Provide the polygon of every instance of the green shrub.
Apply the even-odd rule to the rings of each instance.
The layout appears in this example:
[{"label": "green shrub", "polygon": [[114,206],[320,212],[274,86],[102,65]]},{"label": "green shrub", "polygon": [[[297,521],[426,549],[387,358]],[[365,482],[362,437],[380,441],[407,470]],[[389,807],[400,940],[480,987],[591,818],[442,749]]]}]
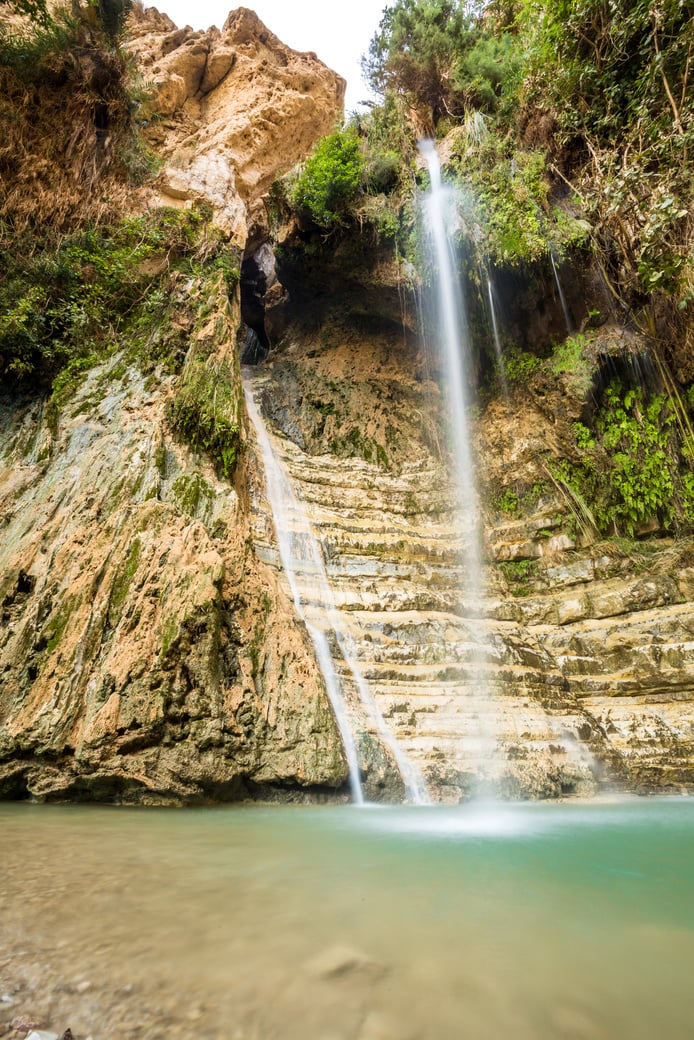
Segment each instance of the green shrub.
[{"label": "green shrub", "polygon": [[291,191],[290,201],[296,210],[306,212],[317,225],[328,228],[344,225],[361,190],[364,163],[359,138],[353,127],[342,130],[337,130],[321,140],[305,163]]},{"label": "green shrub", "polygon": [[7,236],[0,244],[0,264],[6,275],[0,286],[0,379],[16,382],[48,383],[69,363],[77,372],[80,358],[103,355],[121,340],[136,341],[160,319],[169,301],[163,285],[176,268],[193,274],[201,262],[200,255],[223,268],[228,285],[234,285],[235,256],[221,250],[221,239],[208,231],[199,214],[164,208],[126,219],[113,226],[87,226],[70,236],[58,237]]},{"label": "green shrub", "polygon": [[593,377],[592,369],[584,351],[590,341],[590,337],[582,332],[568,337],[556,346],[551,357],[544,363],[551,374],[563,376],[570,390],[578,396],[585,397],[591,388]]},{"label": "green shrub", "polygon": [[523,385],[529,376],[540,369],[543,360],[534,354],[511,348],[504,355],[505,374],[509,384]]},{"label": "green shrub", "polygon": [[666,394],[649,393],[642,387],[627,387],[615,379],[606,388],[590,429],[582,423],[574,423],[575,445],[580,462],[563,461],[555,465],[555,477],[575,502],[585,503],[585,513],[600,531],[633,536],[639,525],[656,518],[667,530],[690,529],[694,521],[694,478],[680,432],[675,404]]}]

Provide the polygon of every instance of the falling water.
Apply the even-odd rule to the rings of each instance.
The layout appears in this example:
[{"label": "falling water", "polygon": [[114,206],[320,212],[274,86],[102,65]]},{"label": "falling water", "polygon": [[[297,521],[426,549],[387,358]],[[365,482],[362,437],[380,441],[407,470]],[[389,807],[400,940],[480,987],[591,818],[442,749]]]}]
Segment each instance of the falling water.
[{"label": "falling water", "polygon": [[495,351],[498,373],[504,399],[508,404],[509,398],[509,391],[503,358],[494,298],[494,292],[491,277],[488,277],[487,282]]},{"label": "falling water", "polygon": [[550,256],[552,268],[554,276],[568,334],[571,335],[573,327],[557,268],[553,253],[550,249]]},{"label": "falling water", "polygon": [[446,369],[446,386],[448,397],[449,433],[454,461],[458,502],[463,528],[466,613],[476,624],[476,644],[471,654],[472,674],[469,679],[483,711],[479,725],[479,738],[482,744],[478,756],[477,767],[489,760],[496,719],[492,718],[490,699],[483,677],[483,661],[482,642],[486,629],[483,619],[484,606],[479,527],[477,516],[477,491],[467,412],[468,403],[468,361],[470,354],[470,339],[464,303],[456,275],[450,230],[456,226],[455,201],[452,191],[442,181],[439,160],[432,141],[420,143],[420,149],[427,161],[431,180],[431,190],[425,201],[427,223],[432,243],[437,295],[437,330],[443,350]]},{"label": "falling water", "polygon": [[466,534],[465,545],[466,592],[471,616],[480,616],[482,582],[477,517],[477,494],[468,420],[467,361],[469,354],[469,334],[465,309],[456,276],[448,229],[455,224],[453,194],[442,182],[438,158],[432,141],[421,142],[420,148],[428,163],[431,179],[431,190],[425,202],[436,267],[436,282],[440,339],[444,350],[447,373],[446,384],[449,408],[449,430],[454,459],[458,502]]},{"label": "falling water", "polygon": [[297,612],[310,634],[343,742],[348,763],[353,801],[358,804],[364,803],[355,742],[345,702],[326,631],[308,616],[312,607],[328,630],[334,637],[353,680],[361,703],[372,720],[382,740],[391,752],[405,785],[407,800],[418,805],[430,803],[425,782],[419,771],[408,759],[392,735],[358,666],[331,591],[322,552],[306,511],[273,448],[269,435],[260,415],[250,386],[245,382],[244,389],[247,411],[255,429],[264,465],[268,499],[273,516],[282,565],[290,587]]}]

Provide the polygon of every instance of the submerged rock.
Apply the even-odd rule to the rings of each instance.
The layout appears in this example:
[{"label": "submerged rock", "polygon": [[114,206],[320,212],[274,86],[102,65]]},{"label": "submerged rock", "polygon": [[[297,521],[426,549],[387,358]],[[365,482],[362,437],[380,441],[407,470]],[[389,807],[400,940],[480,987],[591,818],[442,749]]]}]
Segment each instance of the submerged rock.
[{"label": "submerged rock", "polygon": [[348,946],[336,945],[322,951],[304,965],[304,970],[306,974],[312,977],[325,979],[341,977],[356,972],[364,973],[373,979],[382,976],[387,971],[384,966],[371,959],[364,953]]}]

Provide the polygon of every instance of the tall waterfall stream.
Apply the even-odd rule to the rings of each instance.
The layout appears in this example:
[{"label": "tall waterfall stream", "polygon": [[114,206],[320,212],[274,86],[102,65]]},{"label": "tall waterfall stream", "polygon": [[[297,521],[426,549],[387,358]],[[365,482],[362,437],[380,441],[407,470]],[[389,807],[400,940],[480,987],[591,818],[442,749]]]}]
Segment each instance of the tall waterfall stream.
[{"label": "tall waterfall stream", "polygon": [[470,657],[468,686],[479,705],[478,747],[470,749],[470,757],[481,774],[492,757],[495,740],[496,721],[484,669],[484,644],[486,632],[477,490],[469,420],[468,366],[471,353],[466,310],[456,272],[452,247],[452,230],[456,225],[455,197],[442,180],[439,160],[433,141],[422,141],[419,146],[429,168],[431,188],[423,203],[431,249],[433,277],[437,298],[435,333],[443,356],[448,407],[448,434],[453,462],[462,537],[464,573],[462,593],[465,614],[475,622],[475,642]]}]

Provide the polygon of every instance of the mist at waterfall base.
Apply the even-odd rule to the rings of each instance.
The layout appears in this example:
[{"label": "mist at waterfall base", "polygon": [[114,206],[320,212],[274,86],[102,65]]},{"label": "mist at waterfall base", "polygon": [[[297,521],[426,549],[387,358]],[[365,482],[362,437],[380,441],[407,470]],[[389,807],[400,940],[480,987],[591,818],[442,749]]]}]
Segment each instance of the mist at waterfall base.
[{"label": "mist at waterfall base", "polygon": [[694,961],[694,801],[637,799],[609,804],[529,804],[481,812],[475,806],[414,808],[298,807],[239,807],[186,811],[0,804],[3,849],[0,894],[0,999],[0,1023],[22,1014],[46,1018],[56,1032],[69,1026],[75,1036],[223,1040],[524,1040],[687,1040],[691,1035],[691,968]]}]

